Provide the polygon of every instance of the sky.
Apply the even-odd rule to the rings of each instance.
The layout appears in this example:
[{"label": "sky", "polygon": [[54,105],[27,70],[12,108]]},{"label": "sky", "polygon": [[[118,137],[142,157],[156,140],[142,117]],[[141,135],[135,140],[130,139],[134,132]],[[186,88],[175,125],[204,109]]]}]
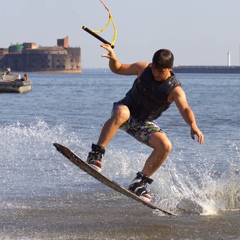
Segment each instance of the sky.
[{"label": "sky", "polygon": [[[103,0],[110,10],[117,28],[117,38],[114,49],[119,61],[125,63],[141,61],[151,62],[152,56],[158,49],[165,48],[169,49],[173,52],[175,59],[174,65],[227,65],[228,59],[227,54],[230,50],[231,58],[231,65],[240,65],[240,0],[234,0],[130,0]],[[95,30],[103,29],[108,20],[108,13],[99,0],[0,0],[0,7],[1,11],[0,18],[1,25],[0,48],[6,48],[13,44],[20,44],[24,42],[34,42],[38,46],[56,46],[59,38],[69,37],[69,47],[81,47],[81,56],[82,68],[108,68],[108,60],[100,56],[107,52],[100,47],[101,42],[86,32],[82,30],[82,26],[86,26],[90,29]],[[100,36],[111,42],[113,37],[113,29],[110,25]]]}]

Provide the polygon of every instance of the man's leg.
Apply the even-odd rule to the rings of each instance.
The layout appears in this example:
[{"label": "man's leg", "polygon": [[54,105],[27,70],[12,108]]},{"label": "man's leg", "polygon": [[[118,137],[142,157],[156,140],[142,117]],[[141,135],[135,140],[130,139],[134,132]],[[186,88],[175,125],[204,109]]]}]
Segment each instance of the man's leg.
[{"label": "man's leg", "polygon": [[170,152],[172,147],[171,143],[167,137],[165,133],[161,132],[155,132],[151,133],[150,143],[154,150],[153,151],[146,161],[144,166],[142,170],[142,173],[147,177],[151,177],[156,170],[161,166],[166,159]]},{"label": "man's leg", "polygon": [[92,150],[89,154],[87,160],[88,163],[99,172],[101,171],[102,164],[101,160],[105,152],[105,148],[111,140],[115,135],[120,126],[128,120],[130,116],[130,112],[128,108],[126,106],[122,105],[115,109],[110,119],[105,123],[103,127],[98,141],[97,144],[92,144]]},{"label": "man's leg", "polygon": [[[151,200],[151,196],[147,190],[147,184],[151,184],[153,180],[150,177],[163,163],[166,159],[171,150],[171,143],[167,137],[166,134],[161,131],[155,131],[157,132],[152,132],[150,135],[150,146],[154,149],[153,151],[146,161],[144,166],[142,170],[142,172],[138,172],[136,178],[133,180],[128,189],[136,194],[142,198],[146,201],[150,201]],[[144,140],[143,143],[147,143]],[[145,139],[147,138],[142,138]]]},{"label": "man's leg", "polygon": [[101,132],[97,145],[99,145],[105,148],[115,135],[120,126],[128,120],[130,116],[130,112],[128,108],[124,105],[121,105],[116,109],[111,117],[104,125]]}]

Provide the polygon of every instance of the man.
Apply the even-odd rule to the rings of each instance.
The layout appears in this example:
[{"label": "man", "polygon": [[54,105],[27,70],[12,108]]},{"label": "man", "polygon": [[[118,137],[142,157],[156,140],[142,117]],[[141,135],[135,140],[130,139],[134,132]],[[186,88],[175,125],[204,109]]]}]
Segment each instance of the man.
[{"label": "man", "polygon": [[24,74],[23,78],[21,78],[22,81],[28,83],[29,81],[28,82],[28,78],[27,74]]},{"label": "man", "polygon": [[199,129],[196,123],[194,114],[188,105],[185,93],[181,87],[181,84],[172,71],[174,58],[173,54],[168,49],[160,49],[154,54],[151,65],[147,62],[138,62],[131,64],[125,64],[118,61],[114,52],[110,45],[106,44],[100,45],[109,52],[101,56],[109,59],[109,67],[113,73],[124,75],[136,75],[137,77],[131,88],[123,99],[115,103],[113,107],[112,115],[108,121],[104,124],[99,138],[97,144],[92,144],[92,151],[88,154],[87,162],[98,171],[101,171],[102,164],[101,160],[105,152],[105,148],[115,135],[118,129],[122,129],[139,141],[153,148],[153,151],[146,161],[142,171],[138,172],[136,178],[133,180],[128,189],[145,200],[150,201],[151,197],[146,188],[148,183],[151,184],[153,180],[150,178],[157,169],[163,164],[171,150],[171,143],[166,135],[154,121],[174,102],[183,118],[190,127],[190,133],[193,140],[197,134],[199,144],[204,142],[204,137],[202,133]]}]

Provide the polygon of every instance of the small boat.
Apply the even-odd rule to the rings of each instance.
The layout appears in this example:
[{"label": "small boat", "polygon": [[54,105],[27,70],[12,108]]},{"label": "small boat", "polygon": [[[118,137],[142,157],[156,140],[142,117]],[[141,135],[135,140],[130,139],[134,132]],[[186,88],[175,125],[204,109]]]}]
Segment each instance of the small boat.
[{"label": "small boat", "polygon": [[27,92],[31,90],[31,84],[30,82],[28,83],[25,82],[20,79],[17,79],[13,81],[0,81],[0,93],[23,93]]},{"label": "small boat", "polygon": [[20,74],[14,74],[10,73],[10,68],[7,68],[4,72],[1,77],[0,84],[0,93],[23,93],[27,92],[31,90],[31,83],[28,79],[26,74],[25,73],[23,78],[21,78]]}]

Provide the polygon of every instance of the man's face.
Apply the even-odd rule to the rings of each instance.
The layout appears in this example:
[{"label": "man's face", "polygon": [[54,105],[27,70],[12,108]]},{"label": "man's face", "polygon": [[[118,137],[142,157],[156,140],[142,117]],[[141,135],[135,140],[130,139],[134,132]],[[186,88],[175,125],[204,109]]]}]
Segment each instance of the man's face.
[{"label": "man's face", "polygon": [[152,72],[154,77],[156,81],[160,81],[165,80],[170,77],[170,72],[172,68],[156,68],[153,64],[152,67]]}]

